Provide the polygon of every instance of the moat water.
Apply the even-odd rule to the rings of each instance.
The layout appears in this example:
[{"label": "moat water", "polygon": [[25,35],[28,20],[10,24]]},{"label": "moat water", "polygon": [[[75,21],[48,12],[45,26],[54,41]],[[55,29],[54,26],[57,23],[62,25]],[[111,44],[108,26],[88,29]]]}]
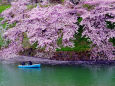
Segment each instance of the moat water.
[{"label": "moat water", "polygon": [[110,67],[105,66],[107,67],[91,66],[87,67],[79,66],[46,66],[42,66],[41,68],[31,69],[21,69],[17,68],[17,65],[12,65],[0,64],[0,86],[115,86],[115,67],[111,66],[113,67],[108,66]]}]

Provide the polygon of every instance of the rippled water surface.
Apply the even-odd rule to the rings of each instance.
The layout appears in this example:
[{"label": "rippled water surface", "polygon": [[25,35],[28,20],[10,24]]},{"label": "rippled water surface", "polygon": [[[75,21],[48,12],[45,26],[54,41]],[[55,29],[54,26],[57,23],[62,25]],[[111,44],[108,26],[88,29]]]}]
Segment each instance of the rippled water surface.
[{"label": "rippled water surface", "polygon": [[52,67],[47,66],[43,66],[39,69],[20,69],[15,65],[6,65],[0,64],[0,86],[115,86],[115,67],[79,67],[70,67],[72,66],[67,67],[63,66],[59,67],[60,66],[56,67],[52,66]]}]

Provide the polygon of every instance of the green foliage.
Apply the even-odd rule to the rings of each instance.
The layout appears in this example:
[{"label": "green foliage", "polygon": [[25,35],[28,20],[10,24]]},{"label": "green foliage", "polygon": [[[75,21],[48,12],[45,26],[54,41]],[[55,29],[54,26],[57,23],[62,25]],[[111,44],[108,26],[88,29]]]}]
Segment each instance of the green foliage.
[{"label": "green foliage", "polygon": [[7,39],[8,40],[4,40],[4,47],[7,48],[11,42],[11,40]]},{"label": "green foliage", "polygon": [[57,39],[57,44],[60,48],[62,45],[62,39],[64,38],[60,37]]},{"label": "green foliage", "polygon": [[4,22],[4,24],[2,24],[3,29],[5,29],[7,25],[7,22]]},{"label": "green foliage", "polygon": [[1,25],[5,30],[7,23],[8,22],[5,22],[5,23]]},{"label": "green foliage", "polygon": [[76,25],[77,23],[78,27],[83,19],[82,17],[78,17],[77,22],[75,23]]},{"label": "green foliage", "polygon": [[63,48],[62,42],[62,37],[58,39],[58,43],[56,43],[62,45],[61,47],[58,45],[60,48],[61,49],[56,49],[56,51],[72,51],[81,52],[90,50],[90,46],[91,42],[87,41],[90,39],[88,37],[87,39],[84,35],[83,37],[82,34],[84,29],[84,25],[80,25],[81,21],[83,20],[82,17],[78,17],[77,22],[74,24],[77,24],[79,26],[78,33],[75,32],[74,36],[74,40],[70,40],[74,43],[74,47],[66,47],[68,46],[64,47]]},{"label": "green foliage", "polygon": [[111,39],[110,37],[109,42],[112,42],[114,47],[115,45],[115,37],[112,38]]},{"label": "green foliage", "polygon": [[3,18],[1,16],[0,21],[1,21],[5,18]]},{"label": "green foliage", "polygon": [[8,40],[3,39],[3,38],[0,34],[0,49],[3,47],[7,48],[8,46],[11,42],[12,41]]},{"label": "green foliage", "polygon": [[0,34],[0,50],[1,48],[4,44],[4,41],[2,37],[1,36]]},{"label": "green foliage", "polygon": [[11,7],[11,5],[0,5],[0,13],[1,13],[5,10]]},{"label": "green foliage", "polygon": [[2,37],[2,33],[0,33],[0,50],[2,47],[6,47],[5,48],[9,46],[7,45],[9,45],[11,41],[7,39],[5,39]]},{"label": "green foliage", "polygon": [[22,42],[23,48],[27,49],[32,48],[32,49],[36,49],[38,45],[38,41],[35,42],[31,45],[29,41],[29,38],[28,38],[26,33],[24,31],[23,36],[23,41]]},{"label": "green foliage", "polygon": [[[4,28],[6,28],[6,26],[7,26],[7,29],[15,27],[17,23],[15,22],[13,24],[7,24],[7,21],[6,22],[4,22],[4,24],[1,24],[2,27]],[[4,18],[0,18],[0,21],[4,20]],[[8,26],[7,25],[8,25]]]},{"label": "green foliage", "polygon": [[27,9],[30,10],[38,6],[36,5],[38,4],[33,4],[35,5],[27,5]]},{"label": "green foliage", "polygon": [[106,23],[107,28],[113,30],[111,29],[115,29],[115,22],[107,21],[105,21]]},{"label": "green foliage", "polygon": [[64,0],[61,0],[61,2],[64,2]]},{"label": "green foliage", "polygon": [[60,47],[64,46],[62,44],[63,34],[61,30],[58,34],[61,34],[61,38],[60,36],[57,40],[57,45]]},{"label": "green foliage", "polygon": [[37,41],[35,42],[31,45],[32,50],[33,49],[37,49],[38,43],[38,41]]},{"label": "green foliage", "polygon": [[67,47],[61,47],[61,49],[56,49],[56,51],[72,51],[81,52],[90,50],[90,47],[86,45],[79,45],[76,47],[72,47],[74,48],[69,47],[65,46]]},{"label": "green foliage", "polygon": [[94,7],[94,5],[87,4],[83,4],[83,6],[85,9],[86,7],[88,11],[92,10]]},{"label": "green foliage", "polygon": [[[3,28],[5,28],[7,24],[7,22],[3,23],[5,24],[0,24]],[[1,17],[0,20],[0,22],[5,19]]]},{"label": "green foliage", "polygon": [[[3,47],[8,47],[9,43],[10,45],[10,40],[5,40],[2,36],[2,34],[0,34],[0,49]],[[0,13],[1,13],[8,8],[10,8],[11,5],[0,5]],[[7,23],[6,21],[4,24],[0,24],[0,27],[1,25],[3,29],[6,27]],[[5,19],[1,17],[0,18],[0,22]]]},{"label": "green foliage", "polygon": [[110,18],[114,18],[114,16],[111,16],[111,15],[107,13],[107,14],[104,15]]},{"label": "green foliage", "polygon": [[78,33],[75,33],[74,37],[75,39],[74,41],[73,39],[74,45],[76,48],[80,46],[84,46],[84,48],[87,48],[85,47],[90,48],[90,44],[92,43],[86,40],[89,40],[89,38],[87,38],[84,36],[82,36],[83,31],[84,29],[84,25],[79,25]]},{"label": "green foliage", "polygon": [[36,42],[35,42],[31,45],[29,41],[29,38],[28,38],[26,33],[24,31],[23,35],[23,39],[22,43],[24,50],[19,52],[20,55],[30,56],[34,56],[36,53],[36,51],[38,44],[37,40]]},{"label": "green foliage", "polygon": [[9,24],[7,28],[12,28],[16,26],[16,22],[12,23],[14,24]]},{"label": "green foliage", "polygon": [[78,17],[77,22],[78,20],[79,25],[83,19],[82,17]]},{"label": "green foliage", "polygon": [[[11,7],[11,5],[0,5],[0,13],[1,13],[5,10]],[[2,27],[5,28],[7,24],[7,23],[6,21],[3,25],[2,23]],[[9,28],[15,26],[17,24],[11,24],[13,25],[9,25]],[[4,20],[4,18],[0,17],[0,21]]]},{"label": "green foliage", "polygon": [[26,33],[23,33],[23,41],[22,42],[23,48],[27,49],[25,48],[30,48],[31,45],[29,41],[29,38],[28,38]]}]

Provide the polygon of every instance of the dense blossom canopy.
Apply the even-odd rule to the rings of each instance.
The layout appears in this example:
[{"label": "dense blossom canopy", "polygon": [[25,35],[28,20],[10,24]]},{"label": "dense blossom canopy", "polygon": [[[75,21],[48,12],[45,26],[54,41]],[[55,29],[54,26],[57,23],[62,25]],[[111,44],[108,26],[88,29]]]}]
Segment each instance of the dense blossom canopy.
[{"label": "dense blossom canopy", "polygon": [[[88,4],[94,4],[92,5],[96,4],[96,5],[95,9],[91,10],[90,13],[86,14],[83,16],[84,18],[83,22],[81,23],[85,24],[85,29],[83,33],[83,35],[85,35],[89,37],[93,43],[94,44],[96,44],[95,48],[93,48],[93,52],[92,57],[104,58],[109,59],[113,59],[115,56],[113,53],[115,51],[115,47],[113,47],[113,44],[109,42],[109,39],[115,37],[115,25],[114,27],[115,23],[114,25],[115,21],[115,6],[111,4],[115,3],[115,0],[114,2],[110,1],[108,1],[108,0],[104,2],[100,5],[100,4],[102,1],[100,0],[100,2],[91,2]],[[107,26],[110,22],[113,23],[113,27],[111,27],[112,25],[111,23],[110,27],[107,27]],[[101,56],[98,56],[99,55]]]},{"label": "dense blossom canopy", "polygon": [[23,42],[23,33],[26,33],[30,43],[32,44],[36,42],[38,42],[38,47],[45,47],[46,52],[47,51],[55,51],[55,49],[60,47],[57,45],[57,41],[61,36],[62,38],[62,42],[63,46],[68,46],[73,47],[73,43],[70,40],[74,38],[73,36],[78,29],[78,26],[75,24],[77,20],[78,15],[79,16],[83,17],[83,21],[80,23],[85,26],[83,34],[90,38],[90,41],[92,41],[92,46],[96,45],[95,46],[92,50],[92,57],[98,57],[99,52],[103,53],[104,57],[110,59],[114,58],[113,52],[115,49],[112,44],[112,43],[109,42],[109,39],[115,37],[115,27],[111,28],[107,27],[108,22],[114,24],[115,20],[115,7],[114,5],[115,1],[113,0],[110,1],[106,0],[89,0],[83,1],[77,5],[75,5],[68,1],[66,1],[62,4],[52,5],[47,5],[46,1],[43,4],[39,5],[31,10],[27,9],[27,6],[30,2],[30,0],[18,0],[17,2],[13,2],[11,8],[3,12],[2,15],[9,24],[15,23],[16,22],[17,23],[15,27],[9,29],[4,33],[4,37],[10,39],[11,43],[8,48],[2,50],[0,54],[1,55],[3,55],[18,54],[19,50],[23,50],[22,40]]}]

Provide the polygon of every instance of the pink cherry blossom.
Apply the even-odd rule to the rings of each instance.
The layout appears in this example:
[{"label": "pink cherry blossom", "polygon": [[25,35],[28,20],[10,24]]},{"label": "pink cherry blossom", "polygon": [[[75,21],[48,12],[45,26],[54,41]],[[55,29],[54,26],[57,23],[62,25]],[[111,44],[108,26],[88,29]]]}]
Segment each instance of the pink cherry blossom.
[{"label": "pink cherry blossom", "polygon": [[[85,0],[81,1],[81,3],[77,5],[72,4],[69,0],[66,1],[62,4],[43,6],[49,4],[48,2],[41,3],[42,7],[38,6],[30,10],[27,9],[27,5],[30,4],[30,0],[19,0],[16,2],[12,2],[12,7],[6,10],[2,13],[2,16],[6,19],[3,21],[8,21],[9,25],[15,22],[17,23],[15,27],[9,29],[4,33],[4,37],[10,39],[11,43],[8,48],[4,48],[4,49],[0,51],[0,56],[7,56],[11,55],[18,54],[19,51],[23,50],[22,42],[23,38],[23,33],[26,33],[29,39],[29,42],[32,44],[38,41],[38,47],[45,47],[45,51],[51,51],[55,52],[56,48],[60,48],[57,44],[57,42],[58,38],[62,36],[63,33],[62,42],[63,46],[75,47],[74,46],[70,39],[74,39],[74,36],[75,32],[79,32],[77,31],[79,27],[79,26],[75,24],[77,20],[78,15],[79,16],[83,18],[83,20],[80,25],[85,25],[84,31],[82,35],[84,36],[84,35],[90,38],[90,41],[92,41],[92,45],[91,46],[95,45],[96,46],[92,48],[91,53],[92,51],[91,58],[96,59],[100,58],[113,59],[115,56],[112,52],[115,51],[115,48],[109,41],[110,38],[115,37],[115,29],[110,30],[112,29],[107,28],[106,24],[106,20],[107,21],[115,22],[115,5],[114,7],[115,0]],[[86,4],[94,6],[92,10],[86,10],[88,9],[82,6]],[[106,16],[106,14],[110,14],[114,18],[110,18]],[[103,57],[100,57],[100,52]]]}]

